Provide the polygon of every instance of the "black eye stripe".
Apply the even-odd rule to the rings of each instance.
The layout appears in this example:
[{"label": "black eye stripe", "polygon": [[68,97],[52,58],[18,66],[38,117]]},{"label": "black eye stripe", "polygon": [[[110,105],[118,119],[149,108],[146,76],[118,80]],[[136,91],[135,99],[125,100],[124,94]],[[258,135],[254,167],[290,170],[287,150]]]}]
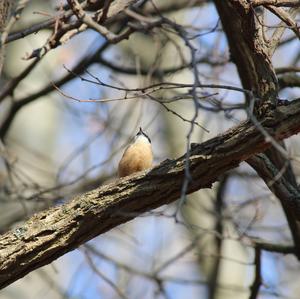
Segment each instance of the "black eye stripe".
[{"label": "black eye stripe", "polygon": [[149,136],[144,133],[143,134],[148,140],[150,144],[151,142],[151,138],[150,140]]},{"label": "black eye stripe", "polygon": [[145,136],[148,140],[150,144],[151,142],[151,140],[148,135],[141,131],[140,130],[137,134],[137,136],[141,135]]}]

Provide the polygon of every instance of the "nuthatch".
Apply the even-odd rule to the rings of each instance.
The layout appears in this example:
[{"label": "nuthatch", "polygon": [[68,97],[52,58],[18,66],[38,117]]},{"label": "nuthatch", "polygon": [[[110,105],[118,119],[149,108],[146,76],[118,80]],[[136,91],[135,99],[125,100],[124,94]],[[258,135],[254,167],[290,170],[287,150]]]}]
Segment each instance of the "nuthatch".
[{"label": "nuthatch", "polygon": [[118,176],[121,177],[127,176],[140,171],[150,168],[152,165],[153,158],[150,138],[143,132],[141,127],[139,131],[136,135],[133,143],[128,146],[125,151],[119,163],[118,172]]}]

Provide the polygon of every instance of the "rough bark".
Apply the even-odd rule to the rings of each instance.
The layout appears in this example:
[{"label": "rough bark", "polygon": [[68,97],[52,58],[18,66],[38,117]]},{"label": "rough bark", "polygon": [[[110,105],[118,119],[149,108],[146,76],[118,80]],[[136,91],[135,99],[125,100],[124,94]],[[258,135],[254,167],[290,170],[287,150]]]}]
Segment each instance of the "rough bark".
[{"label": "rough bark", "polygon": [[278,84],[276,75],[269,56],[269,50],[263,38],[261,25],[257,22],[255,13],[249,2],[246,0],[231,0],[227,1],[219,0],[214,0],[215,4],[221,19],[222,23],[228,42],[231,54],[231,58],[236,65],[243,87],[254,92],[258,96],[261,101],[270,101],[274,103],[278,92]]},{"label": "rough bark", "polygon": [[[176,160],[167,160],[147,173],[142,173],[116,181],[75,198],[70,202],[35,215],[22,226],[1,236],[0,241],[0,288],[5,287],[33,270],[49,263],[87,241],[143,213],[176,200],[180,195],[185,168],[185,155]],[[243,123],[223,134],[201,144],[194,144],[191,149],[190,162],[190,170],[193,179],[189,185],[188,193],[204,188],[210,187],[220,176],[254,154],[265,151],[270,145],[258,129],[249,121]],[[262,121],[265,130],[278,141],[300,132],[300,98],[288,104],[269,111]],[[295,216],[300,220],[300,203],[295,208]]]},{"label": "rough bark", "polygon": [[[4,0],[0,2],[0,36],[1,37],[1,33],[4,31],[7,20],[10,14],[11,6],[11,0]],[[1,74],[3,65],[4,55],[4,45],[1,45],[1,40],[3,40],[0,37],[0,74]]]}]

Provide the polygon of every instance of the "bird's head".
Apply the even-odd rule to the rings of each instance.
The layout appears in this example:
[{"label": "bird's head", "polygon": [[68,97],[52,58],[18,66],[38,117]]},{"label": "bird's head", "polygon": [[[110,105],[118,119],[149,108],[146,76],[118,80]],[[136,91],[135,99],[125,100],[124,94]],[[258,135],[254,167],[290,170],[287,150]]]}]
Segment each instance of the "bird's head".
[{"label": "bird's head", "polygon": [[151,145],[151,140],[147,134],[143,131],[141,127],[140,128],[137,134],[136,134],[134,142],[143,142],[150,143]]}]

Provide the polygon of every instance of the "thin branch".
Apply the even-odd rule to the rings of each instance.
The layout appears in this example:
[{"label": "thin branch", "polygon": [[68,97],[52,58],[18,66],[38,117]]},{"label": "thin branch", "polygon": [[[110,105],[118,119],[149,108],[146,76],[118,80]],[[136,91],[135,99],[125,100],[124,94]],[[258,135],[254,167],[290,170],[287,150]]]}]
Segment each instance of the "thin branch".
[{"label": "thin branch", "polygon": [[[28,104],[51,92],[55,90],[55,86],[59,87],[65,84],[74,78],[74,74],[83,72],[88,66],[95,62],[98,55],[106,49],[110,45],[106,42],[103,44],[90,55],[79,61],[73,69],[73,72],[69,72],[64,76],[54,82],[47,85],[36,92],[32,94],[15,100],[12,104],[8,112],[3,118],[1,122],[0,129],[0,138],[4,139],[15,117],[20,110]],[[26,68],[20,75],[15,78],[11,79],[4,88],[3,93],[2,91],[0,99],[1,101],[5,95],[11,94],[21,81],[25,73],[30,72],[32,67],[38,62],[38,59],[31,64],[31,67]]]},{"label": "thin branch", "polygon": [[269,242],[258,238],[252,237],[247,236],[248,241],[245,243],[248,243],[252,245],[254,247],[260,248],[262,250],[274,253],[287,254],[296,254],[296,250],[295,246],[291,245],[282,244],[274,243]]},{"label": "thin branch", "polygon": [[[276,7],[272,6],[267,6],[267,9],[277,16],[279,18],[283,21],[280,25],[284,23],[295,33],[299,40],[300,38],[300,31],[297,24],[294,20],[293,17],[295,17],[298,13],[298,9],[293,8],[288,12],[281,8]],[[269,45],[269,55],[273,54],[280,40],[280,39],[284,32],[286,28],[282,26],[277,28],[272,36],[271,41]]]},{"label": "thin branch", "polygon": [[259,290],[260,287],[262,283],[261,274],[261,249],[258,247],[256,247],[255,250],[255,257],[254,261],[255,269],[255,277],[253,283],[250,288],[251,291],[249,299],[254,299],[258,298]]},{"label": "thin branch", "polygon": [[[215,201],[214,205],[215,205],[216,216],[215,219],[215,228],[216,232],[222,236],[224,228],[223,226],[224,220],[222,213],[224,208],[225,202],[225,197],[229,180],[229,175],[225,174],[221,179],[220,183],[219,183]],[[223,259],[222,254],[223,239],[216,236],[215,238],[216,250],[214,262],[209,280],[209,285],[208,283],[209,290],[209,294],[210,292],[209,298],[215,298],[216,292],[217,291],[218,281],[221,269],[221,260]]]},{"label": "thin branch", "polygon": [[91,257],[87,251],[85,251],[85,256],[92,270],[102,279],[109,285],[110,285],[113,290],[117,293],[120,298],[124,299],[128,299],[128,298],[118,286],[110,279],[100,271],[94,263],[93,259]]},{"label": "thin branch", "polygon": [[[254,156],[247,160],[248,163],[260,176],[273,193],[277,196],[280,201],[286,216],[294,242],[296,250],[298,256],[300,253],[300,219],[299,214],[300,208],[299,203],[300,205],[300,192],[297,187],[292,184],[291,180],[287,180],[284,175],[278,176],[280,172],[267,156],[264,154],[261,154]],[[276,184],[270,184],[270,182],[273,182],[275,177],[277,178]]]},{"label": "thin branch", "polygon": [[[117,43],[122,40],[127,38],[135,31],[131,28],[127,29],[126,31],[117,35],[110,31],[105,27],[99,24],[91,17],[85,13],[80,4],[77,0],[68,0],[68,2],[72,10],[79,20],[80,20],[84,23],[89,27],[95,30],[105,37],[110,43]],[[106,10],[106,14],[107,16],[107,12]]]},{"label": "thin branch", "polygon": [[267,8],[282,20],[282,21],[273,33],[268,45],[269,49],[269,55],[272,56],[277,48],[282,36],[286,30],[286,26],[282,26],[285,24],[295,32],[299,40],[300,34],[300,32],[295,21],[292,19],[297,16],[298,12],[299,9],[291,9],[287,12],[282,9],[275,7],[271,6],[267,6]]},{"label": "thin branch", "polygon": [[281,90],[282,89],[289,87],[293,88],[298,87],[299,89],[300,85],[300,76],[295,74],[289,74],[282,76],[278,78],[278,82]]},{"label": "thin branch", "polygon": [[[57,18],[62,17],[60,13],[59,15],[53,17],[48,20],[37,23],[29,27],[16,32],[11,33],[6,40],[6,43],[14,41],[25,37],[31,34],[36,33],[41,30],[53,28]],[[203,5],[208,1],[206,0],[197,0],[193,1],[188,0],[184,1],[181,1],[177,3],[168,3],[163,6],[163,2],[159,10],[163,13],[166,13],[183,9],[191,8]],[[118,22],[123,20],[125,15],[121,16],[117,15],[115,16],[113,21],[105,19],[105,24],[110,24]],[[150,14],[150,15],[154,13],[153,9],[150,7],[143,10],[146,15]],[[70,10],[64,12],[64,18],[67,19],[74,13]],[[84,9],[88,9],[88,5],[87,1],[81,2],[81,7]],[[65,10],[69,9],[68,4],[62,8]]]},{"label": "thin branch", "polygon": [[300,67],[294,66],[290,66],[288,67],[284,67],[276,68],[275,70],[277,75],[285,73],[294,72],[300,72]]},{"label": "thin branch", "polygon": [[6,96],[11,95],[15,89],[24,78],[26,78],[37,65],[40,60],[41,59],[36,58],[16,77],[11,79],[12,80],[8,81],[0,91],[0,102],[4,100]]}]

